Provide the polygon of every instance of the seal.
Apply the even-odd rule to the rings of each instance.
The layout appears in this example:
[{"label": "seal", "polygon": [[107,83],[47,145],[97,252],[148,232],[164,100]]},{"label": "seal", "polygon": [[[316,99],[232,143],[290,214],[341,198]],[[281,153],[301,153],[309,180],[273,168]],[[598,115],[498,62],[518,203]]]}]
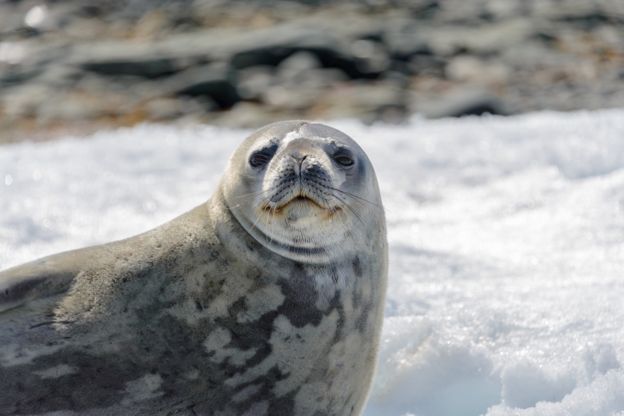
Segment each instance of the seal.
[{"label": "seal", "polygon": [[374,169],[362,149],[346,134],[327,126],[301,120],[270,124],[248,137],[232,155],[220,185],[208,202],[155,229],[128,239],[51,256],[0,273],[0,415],[48,414],[61,415],[217,415],[277,416],[360,415],[373,375],[382,321],[387,272],[387,246],[384,215]]}]

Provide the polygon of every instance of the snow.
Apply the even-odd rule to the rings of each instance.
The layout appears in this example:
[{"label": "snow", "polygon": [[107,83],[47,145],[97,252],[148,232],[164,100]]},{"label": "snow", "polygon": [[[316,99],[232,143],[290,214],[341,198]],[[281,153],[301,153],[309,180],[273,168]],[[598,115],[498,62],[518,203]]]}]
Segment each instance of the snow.
[{"label": "snow", "polygon": [[[592,112],[538,113],[508,118],[490,117],[428,121],[418,118],[403,126],[365,126],[351,120],[330,123],[348,133],[361,143],[375,164],[387,213],[390,250],[390,281],[378,370],[365,416],[395,416],[624,415],[624,203],[624,109]],[[103,132],[86,139],[74,138],[40,144],[28,143],[0,146],[0,269],[51,253],[129,236],[157,225],[206,200],[216,186],[228,155],[248,132],[208,127],[146,126]]]}]

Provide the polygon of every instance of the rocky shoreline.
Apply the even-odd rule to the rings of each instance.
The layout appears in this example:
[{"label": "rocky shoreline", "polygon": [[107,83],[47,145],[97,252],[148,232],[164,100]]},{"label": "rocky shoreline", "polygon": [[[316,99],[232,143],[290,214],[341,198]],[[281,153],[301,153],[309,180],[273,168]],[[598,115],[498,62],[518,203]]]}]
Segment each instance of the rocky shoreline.
[{"label": "rocky shoreline", "polygon": [[277,119],[294,118],[324,119],[354,117],[370,122],[400,122],[415,112],[431,118],[485,113],[512,114],[545,109],[568,110],[624,106],[624,3],[608,1],[540,0],[521,2],[508,0],[467,2],[459,0],[297,2],[184,0],[173,2],[111,1],[7,2],[0,4],[0,141],[45,138],[57,134],[145,122],[205,122],[222,125],[252,127]]}]

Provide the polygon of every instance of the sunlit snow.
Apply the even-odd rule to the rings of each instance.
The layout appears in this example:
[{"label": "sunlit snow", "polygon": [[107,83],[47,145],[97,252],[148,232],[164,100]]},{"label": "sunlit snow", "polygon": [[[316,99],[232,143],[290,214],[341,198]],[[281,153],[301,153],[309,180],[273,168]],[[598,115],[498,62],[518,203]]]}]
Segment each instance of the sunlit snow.
[{"label": "sunlit snow", "polygon": [[[509,118],[490,117],[432,121],[417,119],[405,126],[366,126],[349,121],[331,123],[359,140],[375,164],[387,213],[390,249],[390,279],[383,339],[377,374],[365,416],[576,415],[624,415],[624,135],[624,109],[593,112],[541,113]],[[0,269],[51,253],[129,236],[156,226],[206,200],[216,186],[229,154],[248,132],[205,127],[142,126],[103,133],[84,139],[73,138],[41,144],[26,143],[0,146]]]}]

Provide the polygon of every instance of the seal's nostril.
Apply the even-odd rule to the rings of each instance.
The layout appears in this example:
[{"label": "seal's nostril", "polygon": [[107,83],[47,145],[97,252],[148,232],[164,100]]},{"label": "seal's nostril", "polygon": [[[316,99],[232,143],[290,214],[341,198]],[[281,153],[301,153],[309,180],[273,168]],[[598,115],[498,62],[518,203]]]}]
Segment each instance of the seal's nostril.
[{"label": "seal's nostril", "polygon": [[307,158],[307,155],[304,155],[299,161],[300,170],[302,168],[304,160]]},{"label": "seal's nostril", "polygon": [[304,161],[308,156],[307,154],[296,153],[293,153],[292,155],[291,153],[291,157],[300,163]]},{"label": "seal's nostril", "polygon": [[296,164],[297,167],[295,168],[298,174],[300,174],[303,168],[303,165],[304,161],[308,156],[308,155],[300,153],[293,153],[295,154],[291,154],[291,156],[295,161],[297,165]]}]

